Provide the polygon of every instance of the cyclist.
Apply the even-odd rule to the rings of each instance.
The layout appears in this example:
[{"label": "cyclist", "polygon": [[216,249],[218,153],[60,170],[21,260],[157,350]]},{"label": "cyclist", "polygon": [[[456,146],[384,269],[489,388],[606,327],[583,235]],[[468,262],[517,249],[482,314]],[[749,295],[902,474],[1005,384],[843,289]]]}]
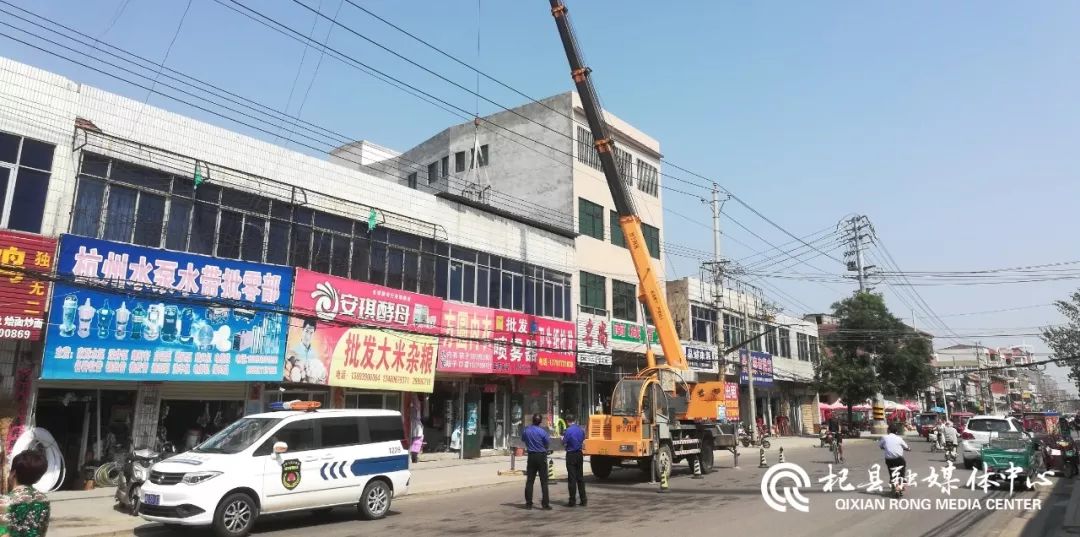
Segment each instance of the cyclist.
[{"label": "cyclist", "polygon": [[932,451],[943,451],[943,438],[946,420],[939,419],[938,423],[934,430],[935,438],[934,442],[932,446]]},{"label": "cyclist", "polygon": [[958,432],[953,422],[949,421],[946,421],[942,430],[941,437],[943,439],[947,462],[955,458],[955,452],[958,442]]},{"label": "cyclist", "polygon": [[901,436],[897,434],[896,425],[889,426],[889,434],[883,437],[879,441],[879,448],[884,451],[886,466],[887,467],[894,490],[901,495],[903,488],[903,482],[906,477],[907,471],[906,461],[903,456],[905,451],[910,451],[910,448]]},{"label": "cyclist", "polygon": [[842,442],[843,434],[843,428],[839,419],[831,418],[829,424],[829,431],[832,437],[832,446],[834,454],[834,462],[838,463],[843,462]]}]

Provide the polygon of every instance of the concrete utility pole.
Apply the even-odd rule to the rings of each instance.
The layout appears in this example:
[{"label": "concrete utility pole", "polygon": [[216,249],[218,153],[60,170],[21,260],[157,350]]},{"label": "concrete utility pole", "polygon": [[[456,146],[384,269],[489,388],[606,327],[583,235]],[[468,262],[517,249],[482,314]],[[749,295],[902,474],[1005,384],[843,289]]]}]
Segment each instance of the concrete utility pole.
[{"label": "concrete utility pole", "polygon": [[[867,270],[873,268],[865,264],[863,254],[864,245],[863,239],[872,237],[873,229],[867,217],[860,215],[855,215],[847,221],[850,226],[850,235],[848,239],[851,243],[852,251],[850,252],[854,257],[854,267],[849,263],[849,270],[855,270],[860,293],[868,292],[867,281]],[[872,434],[887,434],[887,428],[884,413],[884,397],[880,391],[875,393],[873,403],[873,409]],[[876,355],[871,361],[876,377]],[[869,230],[870,233],[863,234],[864,230]]]}]

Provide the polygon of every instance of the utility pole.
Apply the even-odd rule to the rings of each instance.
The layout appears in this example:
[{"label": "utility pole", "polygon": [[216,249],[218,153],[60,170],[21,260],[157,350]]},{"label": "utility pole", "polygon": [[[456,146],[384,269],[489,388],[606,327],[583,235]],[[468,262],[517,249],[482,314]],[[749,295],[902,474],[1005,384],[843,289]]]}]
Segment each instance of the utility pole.
[{"label": "utility pole", "polygon": [[[865,265],[863,254],[864,246],[864,239],[873,239],[873,227],[866,216],[856,215],[847,220],[850,227],[848,240],[851,244],[851,250],[847,253],[854,257],[854,262],[848,262],[848,270],[856,272],[856,277],[859,287],[858,293],[868,292],[867,271],[874,267]],[[872,411],[873,417],[871,433],[881,435],[888,433],[884,413],[884,396],[879,390],[874,396]],[[876,378],[876,356],[872,356],[872,364]]]},{"label": "utility pole", "polygon": [[854,247],[857,272],[857,278],[859,286],[859,292],[865,292],[866,288],[866,284],[865,269],[863,259],[862,237],[858,218],[852,218],[850,222],[852,226],[852,235],[854,242]]}]

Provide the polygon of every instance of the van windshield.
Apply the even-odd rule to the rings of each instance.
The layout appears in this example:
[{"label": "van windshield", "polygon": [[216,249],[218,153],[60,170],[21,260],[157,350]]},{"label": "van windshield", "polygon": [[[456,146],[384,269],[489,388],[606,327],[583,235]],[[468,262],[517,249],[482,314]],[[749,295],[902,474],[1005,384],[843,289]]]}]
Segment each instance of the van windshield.
[{"label": "van windshield", "polygon": [[256,442],[280,422],[282,418],[242,418],[214,435],[191,451],[198,453],[214,453],[233,454],[244,450]]}]

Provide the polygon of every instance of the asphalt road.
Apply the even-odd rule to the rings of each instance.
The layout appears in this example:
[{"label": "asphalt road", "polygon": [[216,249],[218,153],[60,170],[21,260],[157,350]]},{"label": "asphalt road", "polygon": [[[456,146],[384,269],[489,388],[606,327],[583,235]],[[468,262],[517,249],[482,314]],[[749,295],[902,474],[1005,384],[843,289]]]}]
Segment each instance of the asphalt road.
[{"label": "asphalt road", "polygon": [[[442,495],[396,499],[391,514],[381,521],[360,522],[351,509],[340,509],[322,517],[295,515],[264,519],[257,525],[255,534],[261,537],[310,536],[328,537],[362,535],[461,535],[492,531],[496,534],[562,537],[575,536],[677,535],[675,531],[699,534],[851,537],[940,537],[965,536],[1009,537],[1048,534],[1036,525],[1061,526],[1049,503],[1063,504],[1060,492],[1065,483],[1057,483],[1058,496],[1048,487],[1032,491],[984,490],[964,488],[970,472],[959,468],[954,472],[960,488],[947,495],[923,482],[932,467],[945,466],[940,453],[931,454],[925,441],[914,440],[907,460],[920,481],[905,494],[906,506],[891,504],[889,495],[859,489],[851,492],[824,492],[818,480],[828,474],[832,456],[827,449],[814,448],[788,449],[786,461],[806,468],[813,485],[801,491],[809,501],[809,512],[777,512],[766,505],[761,496],[761,483],[765,470],[757,468],[756,452],[744,451],[740,468],[731,468],[730,454],[717,452],[718,469],[703,480],[692,480],[685,464],[676,468],[669,493],[658,494],[658,486],[643,482],[642,473],[634,469],[617,470],[608,481],[598,482],[590,478],[588,508],[564,508],[567,495],[565,480],[551,487],[554,511],[523,510],[522,484],[512,483]],[[848,482],[854,485],[867,484],[871,465],[881,461],[880,451],[871,440],[851,440],[846,443],[846,464],[832,468],[835,474],[845,467],[849,472]],[[1005,499],[1034,499],[1042,502],[1045,509],[1024,511],[1022,506],[1004,504]],[[980,500],[979,509],[958,505],[942,507],[937,499]],[[885,501],[885,506],[862,505],[877,498]],[[991,501],[998,502],[995,509],[986,508]],[[775,463],[775,447],[769,461]]]}]

